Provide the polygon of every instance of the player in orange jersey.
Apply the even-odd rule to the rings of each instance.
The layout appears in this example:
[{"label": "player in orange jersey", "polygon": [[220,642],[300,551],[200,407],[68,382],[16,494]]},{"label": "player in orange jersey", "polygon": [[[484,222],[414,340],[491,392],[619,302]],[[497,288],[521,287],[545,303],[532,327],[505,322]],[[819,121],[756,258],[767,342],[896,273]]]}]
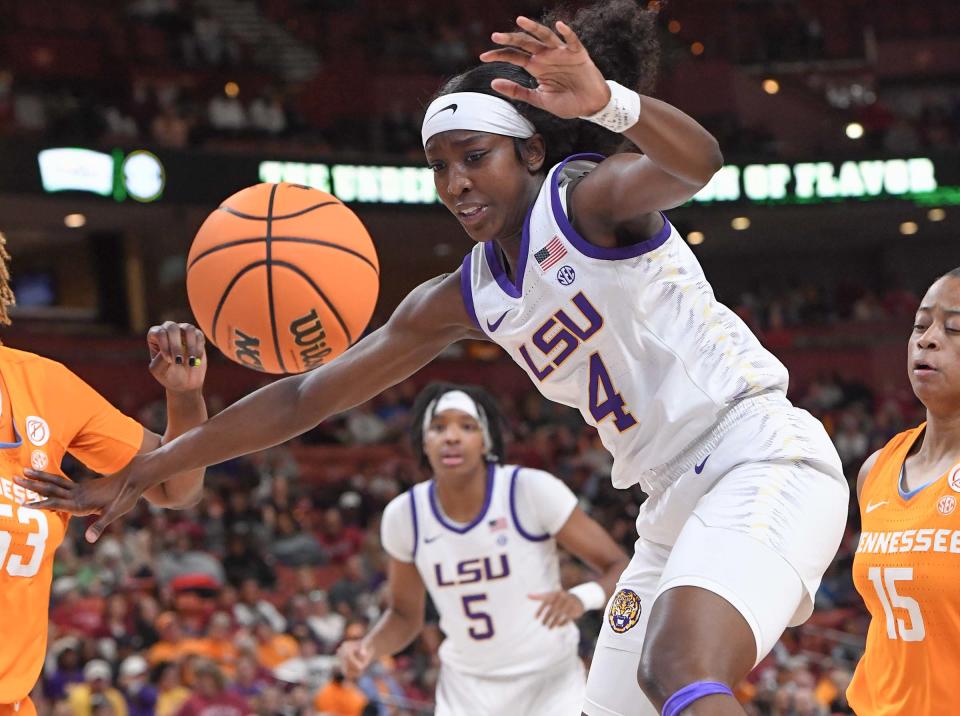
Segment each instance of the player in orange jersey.
[{"label": "player in orange jersey", "polygon": [[898,435],[863,464],[857,482],[863,529],[854,561],[854,581],[872,616],[867,636],[866,649],[847,692],[849,704],[859,716],[923,715],[953,713],[959,661],[955,650],[960,634],[960,448],[960,267],[934,281],[922,301],[908,345],[908,373],[915,394],[926,408],[926,423]]},{"label": "player in orange jersey", "polygon": [[[71,484],[59,467],[67,451],[97,473],[114,473],[123,469],[138,452],[150,451],[207,419],[201,391],[206,369],[203,334],[192,325],[169,323],[151,328],[147,338],[151,356],[150,371],[167,392],[168,430],[162,438],[117,410],[86,383],[58,362],[0,345],[0,637],[0,716],[35,716],[36,711],[28,696],[39,677],[46,653],[49,602],[54,554],[65,536],[69,514],[56,511],[57,497],[38,504],[39,495],[27,488],[20,475],[27,473],[58,491]],[[145,494],[156,505],[173,508],[192,506],[201,496],[203,469],[183,473]],[[5,240],[0,233],[0,324],[10,324],[6,309],[15,302],[9,281]]]}]

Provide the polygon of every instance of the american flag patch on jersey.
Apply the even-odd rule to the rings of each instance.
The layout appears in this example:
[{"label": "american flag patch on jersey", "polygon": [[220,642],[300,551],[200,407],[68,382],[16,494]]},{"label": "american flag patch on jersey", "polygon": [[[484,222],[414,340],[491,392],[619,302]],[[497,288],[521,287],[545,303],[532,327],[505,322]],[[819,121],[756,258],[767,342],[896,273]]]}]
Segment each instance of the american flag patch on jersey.
[{"label": "american flag patch on jersey", "polygon": [[548,270],[567,254],[567,250],[558,236],[554,236],[550,242],[544,247],[536,252],[534,256],[543,271]]},{"label": "american flag patch on jersey", "polygon": [[499,517],[501,518],[492,519],[488,521],[488,525],[491,532],[494,532],[502,530],[507,529],[508,525],[507,521],[505,517]]}]

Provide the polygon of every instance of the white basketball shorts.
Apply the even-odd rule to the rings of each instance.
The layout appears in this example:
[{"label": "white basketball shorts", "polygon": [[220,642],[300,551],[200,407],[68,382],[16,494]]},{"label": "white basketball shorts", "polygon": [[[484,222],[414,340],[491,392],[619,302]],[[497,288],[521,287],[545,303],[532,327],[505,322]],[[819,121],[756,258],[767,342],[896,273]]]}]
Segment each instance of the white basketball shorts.
[{"label": "white basketball shorts", "polygon": [[833,559],[842,537],[848,509],[849,489],[834,447],[819,421],[781,398],[760,400],[758,408],[727,430],[713,451],[667,489],[643,505],[637,523],[639,536],[633,557],[608,604],[589,675],[584,711],[589,716],[654,716],[659,711],[647,701],[638,684],[637,671],[651,605],[661,593],[678,586],[697,586],[721,596],[742,614],[755,635],[757,663],[769,652],[787,626],[796,626],[809,618],[822,575]]}]

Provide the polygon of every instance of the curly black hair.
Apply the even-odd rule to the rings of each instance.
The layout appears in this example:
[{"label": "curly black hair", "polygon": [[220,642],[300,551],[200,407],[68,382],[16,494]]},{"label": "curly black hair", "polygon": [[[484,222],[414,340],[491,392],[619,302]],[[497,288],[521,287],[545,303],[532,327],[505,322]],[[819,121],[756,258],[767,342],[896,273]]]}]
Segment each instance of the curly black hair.
[{"label": "curly black hair", "polygon": [[[566,8],[554,10],[543,16],[541,22],[552,29],[558,20],[564,21],[574,30],[604,77],[643,93],[649,93],[655,84],[659,66],[660,48],[656,24],[657,11],[652,8],[643,8],[637,0],[602,0],[582,9],[573,14]],[[431,99],[455,92],[475,92],[493,95],[507,100],[534,125],[545,141],[547,154],[545,165],[548,169],[569,155],[582,152],[615,153],[623,150],[626,144],[621,136],[596,124],[577,119],[563,119],[523,102],[504,97],[490,87],[492,79],[501,78],[511,80],[524,87],[535,88],[537,81],[523,69],[508,63],[496,62],[482,64],[448,80]],[[522,139],[515,142],[519,159]]]},{"label": "curly black hair", "polygon": [[430,384],[420,392],[414,402],[411,412],[410,439],[413,452],[422,468],[429,470],[430,466],[423,448],[424,437],[423,432],[424,416],[431,403],[442,394],[456,390],[463,391],[478,404],[486,418],[492,444],[488,455],[495,463],[505,458],[505,444],[503,427],[504,421],[502,413],[496,401],[491,394],[481,387],[472,385],[461,385],[444,382],[435,382]]}]

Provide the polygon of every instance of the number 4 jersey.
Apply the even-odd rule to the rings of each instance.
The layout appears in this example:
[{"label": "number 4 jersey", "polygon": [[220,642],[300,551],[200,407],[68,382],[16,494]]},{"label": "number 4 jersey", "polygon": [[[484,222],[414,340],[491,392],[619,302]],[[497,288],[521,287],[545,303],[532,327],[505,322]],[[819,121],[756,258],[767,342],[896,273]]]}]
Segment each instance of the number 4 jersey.
[{"label": "number 4 jersey", "polygon": [[62,365],[42,357],[0,346],[0,529],[0,705],[16,703],[27,696],[39,677],[45,656],[53,555],[63,539],[68,519],[67,514],[48,512],[26,505],[38,496],[27,492],[12,481],[28,467],[62,475],[60,461],[68,451],[92,470],[106,474],[122,469],[139,450],[144,428],[112,407],[105,399]]},{"label": "number 4 jersey", "polygon": [[923,425],[897,435],[883,448],[863,484],[860,500],[862,530],[854,560],[853,580],[871,615],[864,652],[847,693],[850,706],[862,716],[881,716],[955,713],[958,667],[957,644],[960,639],[960,473],[960,464],[922,488],[906,493],[901,486],[902,470],[906,457],[925,429]]},{"label": "number 4 jersey", "polygon": [[433,480],[418,484],[386,506],[381,525],[382,546],[394,559],[415,565],[440,616],[440,627],[446,637],[439,651],[442,663],[460,673],[489,677],[515,677],[531,674],[575,656],[579,637],[574,623],[550,630],[535,617],[540,604],[528,595],[560,590],[559,562],[554,535],[564,526],[577,504],[576,496],[561,481],[544,471],[489,463],[484,504],[470,524],[455,524],[443,513]]},{"label": "number 4 jersey", "polygon": [[741,399],[772,390],[786,391],[787,373],[783,365],[764,348],[737,315],[718,302],[691,250],[664,217],[662,230],[649,240],[618,248],[600,248],[581,238],[570,221],[566,197],[571,184],[595,167],[598,155],[576,155],[555,166],[549,173],[525,221],[515,281],[507,277],[497,245],[492,242],[476,245],[463,261],[461,279],[465,307],[479,328],[508,352],[548,399],[579,409],[587,422],[597,427],[604,445],[614,455],[613,484],[621,489],[637,483],[650,495],[667,487],[657,476],[668,473],[667,465],[709,432],[727,409]]}]

